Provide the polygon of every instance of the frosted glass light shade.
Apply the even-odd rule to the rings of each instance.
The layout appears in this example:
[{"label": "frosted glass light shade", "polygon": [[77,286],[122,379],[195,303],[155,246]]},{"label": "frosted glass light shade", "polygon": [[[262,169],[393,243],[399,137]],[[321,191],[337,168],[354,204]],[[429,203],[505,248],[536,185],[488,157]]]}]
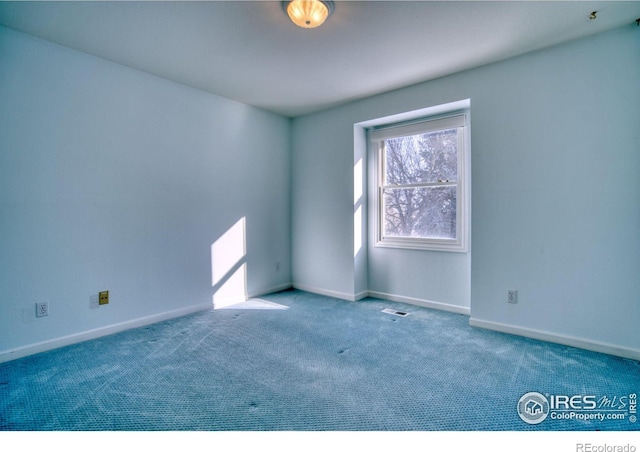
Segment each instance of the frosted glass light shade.
[{"label": "frosted glass light shade", "polygon": [[286,11],[291,20],[300,27],[305,28],[315,28],[321,25],[332,12],[333,10],[333,2],[317,0],[294,0],[289,2],[284,2],[286,5]]}]

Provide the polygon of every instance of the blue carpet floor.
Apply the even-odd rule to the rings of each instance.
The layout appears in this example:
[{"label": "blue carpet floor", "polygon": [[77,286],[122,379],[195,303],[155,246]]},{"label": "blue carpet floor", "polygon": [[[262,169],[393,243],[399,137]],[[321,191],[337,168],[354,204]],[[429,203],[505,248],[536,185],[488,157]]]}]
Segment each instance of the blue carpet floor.
[{"label": "blue carpet floor", "polygon": [[[265,302],[255,302],[223,310],[212,310],[1,364],[0,369],[0,430],[39,431],[94,431],[105,430],[128,431],[227,431],[423,431],[640,430],[640,422],[635,421],[632,402],[640,390],[640,362],[470,327],[466,316],[372,299],[353,303],[293,290],[262,297]],[[381,312],[389,307],[410,313],[405,318]],[[573,408],[554,404],[574,395]],[[528,408],[533,417],[526,423],[519,413]],[[521,398],[532,391],[540,394],[519,404]],[[605,419],[593,418],[599,412]]]}]

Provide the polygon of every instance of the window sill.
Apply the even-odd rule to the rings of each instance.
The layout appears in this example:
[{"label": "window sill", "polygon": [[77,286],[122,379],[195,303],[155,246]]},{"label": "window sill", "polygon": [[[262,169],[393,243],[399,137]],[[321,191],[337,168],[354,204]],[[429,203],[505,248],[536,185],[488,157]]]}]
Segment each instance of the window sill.
[{"label": "window sill", "polygon": [[389,248],[415,250],[434,251],[446,252],[467,253],[469,248],[463,243],[451,240],[423,239],[416,239],[412,238],[408,239],[398,238],[385,238],[385,239],[377,241],[374,246],[380,248]]}]

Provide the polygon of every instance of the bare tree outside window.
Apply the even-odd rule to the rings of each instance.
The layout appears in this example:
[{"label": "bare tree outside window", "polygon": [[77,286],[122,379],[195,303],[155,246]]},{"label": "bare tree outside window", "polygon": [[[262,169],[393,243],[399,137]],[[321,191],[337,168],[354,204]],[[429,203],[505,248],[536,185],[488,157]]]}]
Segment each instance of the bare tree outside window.
[{"label": "bare tree outside window", "polygon": [[407,237],[449,239],[457,239],[457,211],[458,153],[458,129],[448,129],[415,135],[392,138],[384,140],[384,178],[382,194],[384,221],[384,235],[390,237]]}]

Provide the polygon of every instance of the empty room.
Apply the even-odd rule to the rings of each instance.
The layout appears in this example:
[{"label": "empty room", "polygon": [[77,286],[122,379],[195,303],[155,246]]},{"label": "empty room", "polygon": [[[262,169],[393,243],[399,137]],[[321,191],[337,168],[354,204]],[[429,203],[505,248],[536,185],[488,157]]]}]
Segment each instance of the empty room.
[{"label": "empty room", "polygon": [[[624,436],[640,430],[636,409],[640,380],[640,2],[276,1],[0,2],[0,430],[7,432],[83,431],[530,432],[612,432]],[[630,446],[626,436],[608,437],[610,446]],[[591,445],[573,443],[570,450],[588,450]]]}]

